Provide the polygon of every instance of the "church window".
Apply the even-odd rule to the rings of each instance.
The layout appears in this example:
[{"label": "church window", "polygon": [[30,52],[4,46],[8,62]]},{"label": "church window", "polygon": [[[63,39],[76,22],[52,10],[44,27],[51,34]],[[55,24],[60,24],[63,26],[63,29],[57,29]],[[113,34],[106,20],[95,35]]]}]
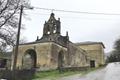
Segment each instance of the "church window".
[{"label": "church window", "polygon": [[51,22],[53,23],[53,19]]},{"label": "church window", "polygon": [[47,34],[50,34],[50,31],[48,31]]},{"label": "church window", "polygon": [[56,33],[56,29],[52,32],[55,33]]},{"label": "church window", "polygon": [[56,33],[56,24],[55,26],[54,24],[55,28],[53,31],[53,33]]}]

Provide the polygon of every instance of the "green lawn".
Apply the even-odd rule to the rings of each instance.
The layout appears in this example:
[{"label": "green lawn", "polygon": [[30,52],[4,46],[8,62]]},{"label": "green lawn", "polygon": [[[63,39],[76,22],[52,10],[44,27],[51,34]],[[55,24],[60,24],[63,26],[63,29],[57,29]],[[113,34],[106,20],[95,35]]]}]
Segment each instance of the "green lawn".
[{"label": "green lawn", "polygon": [[83,71],[66,71],[61,73],[60,74],[58,70],[47,71],[41,72],[36,72],[35,77],[34,75],[33,80],[46,80],[44,79],[48,80],[46,79],[52,80],[56,80],[58,78],[68,76],[77,74],[84,75],[85,75],[93,71],[103,68],[104,67],[100,67],[98,68],[94,68]]},{"label": "green lawn", "polygon": [[38,79],[41,80],[39,79],[44,79],[44,78],[53,80],[57,78],[71,75],[76,74],[80,73],[78,72],[80,71],[68,71],[60,73],[59,72],[58,70],[54,70],[52,71],[38,72],[36,73],[33,80],[36,79],[34,80]]}]

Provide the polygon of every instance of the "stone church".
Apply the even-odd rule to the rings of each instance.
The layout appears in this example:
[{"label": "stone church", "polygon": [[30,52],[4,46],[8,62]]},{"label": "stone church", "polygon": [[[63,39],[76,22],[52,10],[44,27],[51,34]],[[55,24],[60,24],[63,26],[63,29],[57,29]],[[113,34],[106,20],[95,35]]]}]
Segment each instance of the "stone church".
[{"label": "stone church", "polygon": [[97,67],[105,64],[104,55],[104,48],[105,48],[102,42],[89,42],[89,44],[81,43],[73,43],[69,40],[69,36],[67,31],[66,34],[66,36],[62,36],[61,33],[61,25],[60,18],[56,19],[54,13],[51,13],[49,20],[44,23],[43,31],[43,35],[42,36],[40,39],[37,37],[36,41],[23,44],[20,44],[19,46],[17,62],[17,67],[20,69],[28,69],[35,68],[41,71],[48,70],[52,70],[57,69],[62,67],[63,68],[76,68],[93,67]]}]

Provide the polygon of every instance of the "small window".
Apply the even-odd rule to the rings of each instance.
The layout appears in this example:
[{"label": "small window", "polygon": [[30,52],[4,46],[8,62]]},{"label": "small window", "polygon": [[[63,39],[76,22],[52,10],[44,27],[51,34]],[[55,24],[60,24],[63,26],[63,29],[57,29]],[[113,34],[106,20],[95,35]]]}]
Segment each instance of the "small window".
[{"label": "small window", "polygon": [[[55,27],[53,31],[53,33],[56,33],[56,27]],[[55,26],[57,25],[53,25]]]},{"label": "small window", "polygon": [[50,31],[48,31],[47,34],[50,34]]},{"label": "small window", "polygon": [[56,30],[54,30],[53,33],[56,33]]},{"label": "small window", "polygon": [[52,20],[51,22],[53,23],[55,21]]}]

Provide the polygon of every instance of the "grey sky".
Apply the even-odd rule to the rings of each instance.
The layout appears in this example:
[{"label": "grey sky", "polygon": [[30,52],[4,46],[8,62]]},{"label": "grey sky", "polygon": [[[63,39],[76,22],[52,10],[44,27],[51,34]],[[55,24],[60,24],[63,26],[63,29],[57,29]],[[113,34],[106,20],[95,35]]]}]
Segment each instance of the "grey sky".
[{"label": "grey sky", "polygon": [[[58,18],[58,16],[61,20],[62,35],[66,35],[65,34],[67,30],[69,32],[70,40],[74,42],[94,41],[99,41],[104,43],[106,47],[106,49],[105,49],[107,52],[111,50],[112,50],[113,43],[120,35],[120,15],[115,16],[113,15],[104,15],[86,14],[80,14],[61,12],[53,11],[55,13],[55,17]],[[120,4],[119,6],[120,1],[118,0],[31,0],[31,5],[36,7],[45,8],[57,9],[64,10],[78,11],[85,12],[105,13],[115,13],[120,14]],[[36,37],[39,36],[41,37],[42,35],[43,25],[46,19],[47,21],[51,12],[51,11],[48,11],[35,9],[33,10],[25,10],[25,11],[27,15],[28,13],[27,18],[29,18],[32,20],[25,19],[24,17],[22,22],[25,24],[26,30],[22,31],[22,36],[24,36],[26,37],[28,41],[32,41],[36,40]]]}]

